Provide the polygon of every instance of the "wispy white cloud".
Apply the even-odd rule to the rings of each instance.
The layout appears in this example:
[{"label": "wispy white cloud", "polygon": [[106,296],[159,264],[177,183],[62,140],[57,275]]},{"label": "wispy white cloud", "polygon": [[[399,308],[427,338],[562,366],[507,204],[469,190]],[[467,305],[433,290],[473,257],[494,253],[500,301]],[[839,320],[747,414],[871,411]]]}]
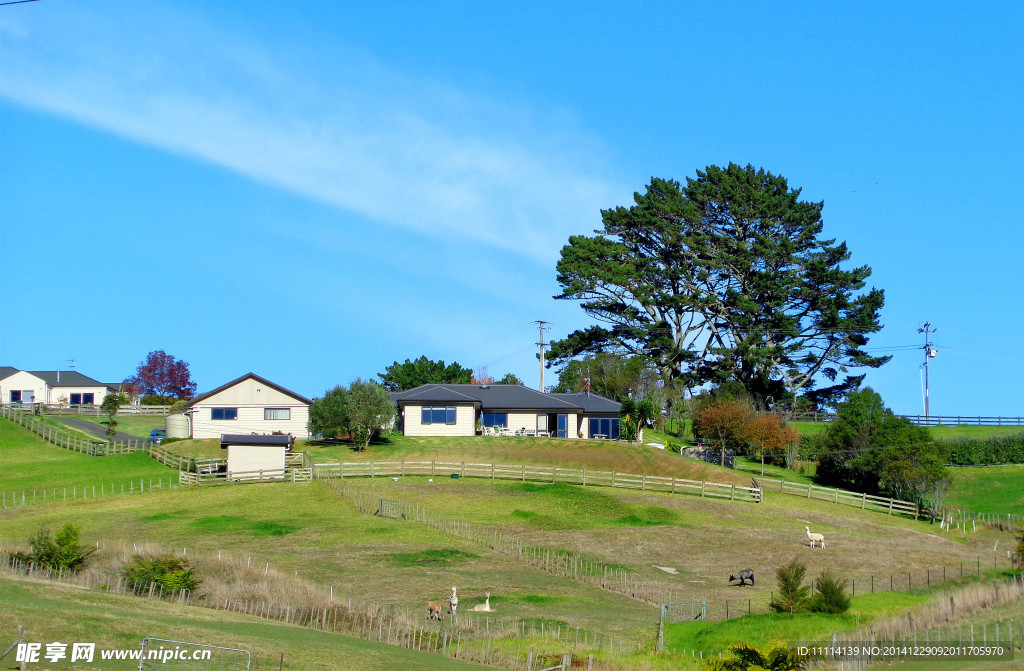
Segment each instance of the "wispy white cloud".
[{"label": "wispy white cloud", "polygon": [[434,82],[415,81],[341,42],[260,44],[200,16],[150,3],[100,7],[40,2],[40,12],[6,12],[0,20],[1,95],[13,101],[87,124],[143,143],[218,164],[252,178],[358,214],[374,222],[449,237],[454,234],[549,264],[569,233],[592,230],[597,209],[612,202],[613,187],[592,168],[603,159],[600,144],[575,132],[558,111],[509,106]]}]

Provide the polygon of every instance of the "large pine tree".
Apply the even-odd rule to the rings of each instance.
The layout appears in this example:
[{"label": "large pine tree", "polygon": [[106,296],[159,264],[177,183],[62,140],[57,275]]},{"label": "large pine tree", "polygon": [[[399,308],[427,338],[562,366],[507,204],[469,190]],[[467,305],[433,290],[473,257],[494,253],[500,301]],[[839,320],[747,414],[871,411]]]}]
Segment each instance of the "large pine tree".
[{"label": "large pine tree", "polygon": [[822,238],[822,203],[800,201],[800,189],[791,189],[784,178],[753,167],[730,164],[725,169],[712,165],[682,186],[676,181],[653,178],[644,194],[634,194],[635,205],[602,210],[603,228],[594,236],[571,236],[556,267],[563,292],[555,298],[579,301],[588,314],[603,324],[577,331],[552,344],[550,360],[563,363],[582,353],[615,350],[651,357],[667,381],[681,380],[689,386],[738,380],[762,409],[803,395],[815,403],[831,403],[864,377],[847,373],[852,368],[881,366],[889,357],[873,357],[864,350],[869,334],[878,330],[884,292],[876,288],[859,294],[871,272],[869,267],[842,268],[851,257],[845,243]]}]

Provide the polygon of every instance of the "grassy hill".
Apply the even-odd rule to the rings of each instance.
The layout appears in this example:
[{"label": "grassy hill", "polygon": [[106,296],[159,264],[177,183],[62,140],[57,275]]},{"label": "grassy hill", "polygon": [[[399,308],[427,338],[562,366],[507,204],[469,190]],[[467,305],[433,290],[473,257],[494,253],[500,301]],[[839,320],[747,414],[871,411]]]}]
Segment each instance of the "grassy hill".
[{"label": "grassy hill", "polygon": [[[78,589],[69,586],[0,579],[0,630],[5,633],[3,644],[19,626],[25,627],[27,642],[94,642],[98,649],[138,649],[143,638],[150,637],[245,649],[255,656],[255,668],[332,671],[341,667],[358,671],[388,671],[412,668],[428,671],[467,671],[486,667],[334,633],[324,632],[233,613]],[[76,669],[135,670],[139,662],[119,661],[99,662],[98,655],[91,664],[58,663],[45,668]]]},{"label": "grassy hill", "polygon": [[0,475],[0,488],[7,493],[38,490],[41,497],[42,490],[69,487],[121,485],[130,481],[176,478],[177,474],[143,453],[98,457],[91,456],[54,446],[26,429],[8,420],[0,419],[0,459],[3,465]]},{"label": "grassy hill", "polygon": [[946,498],[946,508],[975,512],[1024,514],[1024,464],[986,467],[964,467],[951,469],[953,483]]},{"label": "grassy hill", "polygon": [[[796,556],[807,562],[809,578],[830,566],[857,585],[853,615],[791,621],[766,615],[668,628],[673,647],[712,649],[734,637],[784,636],[816,639],[924,601],[926,594],[888,591],[889,580],[900,590],[939,581],[943,566],[952,578],[964,564],[968,573],[1006,566],[991,549],[1009,547],[1011,534],[988,529],[965,535],[947,534],[928,524],[825,502],[768,492],[761,505],[623,489],[468,479],[408,477],[345,480],[352,495],[417,503],[434,512],[520,539],[527,546],[572,552],[644,580],[670,584],[677,600],[706,600],[711,613],[763,611],[774,587],[773,570]],[[494,626],[525,622],[548,624],[652,647],[657,630],[658,607],[525,565],[487,545],[408,520],[383,518],[360,513],[336,489],[316,481],[308,485],[280,483],[166,491],[152,494],[5,510],[0,520],[0,546],[15,549],[42,524],[55,529],[69,521],[81,526],[84,543],[101,547],[90,570],[96,578],[116,579],[120,565],[138,551],[186,555],[204,578],[209,599],[252,599],[320,606],[333,599],[391,608],[421,619],[426,601],[444,599],[457,584],[465,613],[490,591]],[[557,440],[482,438],[453,441],[407,439],[344,459],[437,459],[584,464],[602,470],[672,473],[690,478],[749,483],[749,474],[693,461],[649,447]],[[116,457],[87,457],[48,445],[15,425],[0,421],[0,450],[6,464],[11,455],[40,482],[65,478],[86,468],[98,476],[121,464]],[[604,660],[619,668],[686,668],[684,657]],[[759,578],[755,587],[731,587],[726,578],[742,568],[753,568]],[[827,550],[808,548],[803,526],[826,534]],[[28,603],[52,597],[47,586],[20,599]],[[204,610],[195,617],[218,624],[223,614]],[[326,461],[345,454],[334,445],[320,454]],[[244,637],[224,623],[225,640],[242,641]],[[10,489],[10,468],[0,470],[0,488]],[[58,622],[49,641],[64,638]],[[315,660],[292,668],[320,668]],[[153,468],[167,470],[143,456]]]}]

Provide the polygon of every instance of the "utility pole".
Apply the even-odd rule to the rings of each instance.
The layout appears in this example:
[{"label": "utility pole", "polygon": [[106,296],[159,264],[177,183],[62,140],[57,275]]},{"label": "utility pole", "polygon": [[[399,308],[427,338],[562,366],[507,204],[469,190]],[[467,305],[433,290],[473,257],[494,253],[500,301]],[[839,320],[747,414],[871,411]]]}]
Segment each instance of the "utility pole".
[{"label": "utility pole", "polygon": [[930,359],[935,357],[937,352],[932,346],[930,339],[930,334],[935,333],[938,329],[931,329],[931,324],[927,321],[923,327],[919,328],[917,332],[925,334],[925,343],[924,347],[925,357],[925,384],[924,407],[926,426],[930,426],[930,392],[929,369]]},{"label": "utility pole", "polygon": [[537,344],[540,349],[540,362],[539,379],[540,385],[539,390],[543,393],[545,393],[544,371],[545,367],[545,360],[544,349],[546,344],[544,341],[544,332],[551,330],[545,326],[548,322],[541,320],[534,321],[539,325],[539,342]]}]

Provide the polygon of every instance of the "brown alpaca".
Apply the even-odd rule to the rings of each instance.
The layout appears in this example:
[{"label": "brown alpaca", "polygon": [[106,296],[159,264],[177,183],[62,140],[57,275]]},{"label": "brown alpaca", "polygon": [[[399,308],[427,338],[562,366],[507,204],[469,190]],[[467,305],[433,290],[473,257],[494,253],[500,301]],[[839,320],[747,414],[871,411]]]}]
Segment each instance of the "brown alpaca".
[{"label": "brown alpaca", "polygon": [[435,619],[440,621],[442,618],[442,606],[441,602],[432,601],[428,603],[427,611],[428,609],[428,620]]}]

